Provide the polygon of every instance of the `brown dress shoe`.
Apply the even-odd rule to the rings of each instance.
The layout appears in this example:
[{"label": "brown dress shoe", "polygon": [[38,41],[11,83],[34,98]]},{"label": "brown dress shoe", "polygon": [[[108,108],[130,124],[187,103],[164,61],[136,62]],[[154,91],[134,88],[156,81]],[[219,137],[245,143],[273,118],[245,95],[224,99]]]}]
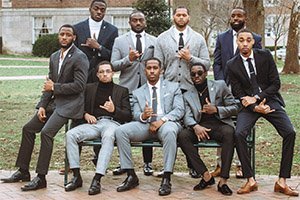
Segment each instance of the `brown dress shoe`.
[{"label": "brown dress shoe", "polygon": [[296,191],[290,188],[289,186],[283,187],[281,185],[280,186],[276,180],[274,187],[274,192],[278,192],[282,193],[286,195],[293,196],[299,196],[299,193]]},{"label": "brown dress shoe", "polygon": [[215,177],[219,177],[221,172],[221,168],[218,164],[216,168],[212,173],[211,171],[211,176]]},{"label": "brown dress shoe", "polygon": [[238,194],[244,194],[249,193],[253,191],[257,191],[258,189],[258,184],[256,183],[252,186],[249,185],[247,181],[246,185],[245,185],[238,190],[237,193]]}]

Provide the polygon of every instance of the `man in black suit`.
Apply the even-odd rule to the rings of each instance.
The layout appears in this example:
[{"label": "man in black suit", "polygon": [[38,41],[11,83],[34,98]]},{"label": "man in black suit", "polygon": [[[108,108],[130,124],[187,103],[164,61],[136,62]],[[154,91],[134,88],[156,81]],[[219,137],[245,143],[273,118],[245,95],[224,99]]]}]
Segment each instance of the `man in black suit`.
[{"label": "man in black suit", "polygon": [[242,106],[242,110],[238,113],[237,120],[235,138],[237,151],[242,164],[243,176],[248,179],[246,184],[237,191],[238,195],[258,190],[258,186],[253,173],[250,162],[250,156],[248,152],[246,139],[249,134],[251,129],[259,118],[263,117],[273,125],[283,139],[282,154],[279,177],[275,184],[274,189],[275,192],[281,192],[287,195],[294,196],[299,196],[298,192],[290,188],[286,183],[286,178],[290,178],[291,172],[295,139],[295,130],[283,107],[285,106],[284,102],[279,92],[280,86],[280,80],[276,65],[270,52],[266,50],[252,49],[254,44],[253,33],[247,29],[243,29],[238,32],[237,41],[240,54],[236,56],[227,62],[228,71],[233,93],[236,98],[240,99]]},{"label": "man in black suit", "polygon": [[100,180],[104,176],[114,149],[115,135],[115,130],[119,125],[131,120],[131,109],[129,101],[129,93],[127,88],[114,84],[112,80],[114,72],[113,72],[111,63],[107,61],[103,61],[96,67],[98,82],[87,84],[85,95],[85,107],[84,116],[85,123],[69,130],[66,135],[66,144],[69,163],[74,175],[73,179],[65,186],[65,191],[71,191],[82,186],[82,179],[80,173],[79,143],[85,140],[90,140],[100,138],[102,143],[101,149],[98,155],[98,161],[96,167],[96,173],[92,181],[88,194],[93,195],[100,193],[101,189]]},{"label": "man in black suit", "polygon": [[87,56],[89,60],[90,64],[89,71],[88,82],[96,82],[99,80],[96,76],[95,68],[102,60],[110,61],[113,44],[115,39],[118,35],[118,29],[114,26],[103,19],[106,12],[107,4],[105,0],[93,0],[90,5],[89,12],[90,10],[90,17],[87,19],[75,25],[74,26],[77,33],[77,38],[75,41],[75,45],[83,51]]},{"label": "man in black suit", "polygon": [[[36,107],[38,110],[36,114],[23,128],[22,133],[22,140],[16,164],[19,169],[10,178],[0,179],[4,182],[10,183],[22,181],[30,181],[21,188],[24,191],[35,190],[47,187],[46,176],[49,167],[53,146],[53,140],[58,131],[68,122],[68,119],[78,119],[82,118],[84,109],[84,91],[87,79],[88,69],[88,60],[85,54],[76,47],[73,43],[76,37],[75,30],[73,26],[67,24],[62,26],[59,30],[58,37],[61,49],[51,55],[50,60],[48,77],[44,84],[44,89],[40,101]],[[29,166],[37,132],[41,132],[41,142],[40,151],[37,164],[36,172],[38,175],[31,182],[30,179]]]}]

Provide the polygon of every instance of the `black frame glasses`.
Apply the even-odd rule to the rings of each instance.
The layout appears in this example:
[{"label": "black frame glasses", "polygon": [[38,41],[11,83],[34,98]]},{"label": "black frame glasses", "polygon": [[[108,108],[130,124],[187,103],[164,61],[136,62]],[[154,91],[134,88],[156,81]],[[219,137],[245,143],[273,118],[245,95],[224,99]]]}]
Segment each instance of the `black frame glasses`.
[{"label": "black frame glasses", "polygon": [[200,70],[196,72],[190,72],[190,76],[193,77],[195,77],[197,73],[198,76],[202,76],[205,72]]}]

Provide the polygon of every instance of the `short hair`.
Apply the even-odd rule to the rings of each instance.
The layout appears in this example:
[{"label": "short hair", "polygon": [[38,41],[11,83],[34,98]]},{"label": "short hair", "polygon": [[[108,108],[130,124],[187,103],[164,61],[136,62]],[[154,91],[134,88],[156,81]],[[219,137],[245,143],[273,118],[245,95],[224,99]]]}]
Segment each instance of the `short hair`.
[{"label": "short hair", "polygon": [[237,37],[238,37],[240,33],[250,33],[254,39],[254,37],[253,32],[246,28],[243,28],[237,32]]},{"label": "short hair", "polygon": [[185,6],[181,6],[183,5],[176,7],[173,11],[173,15],[175,15],[178,8],[179,9],[186,9],[189,16],[189,9]]},{"label": "short hair", "polygon": [[62,25],[59,29],[59,33],[61,29],[65,27],[66,28],[71,28],[74,36],[75,34],[76,36],[76,32],[74,26],[70,24],[66,24]]},{"label": "short hair", "polygon": [[92,7],[95,2],[99,2],[104,3],[107,8],[107,4],[105,0],[93,0],[90,5],[90,9]]},{"label": "short hair", "polygon": [[245,16],[247,16],[247,12],[246,11],[243,7],[237,6],[238,7],[234,7],[231,11],[231,12],[236,9],[241,10],[243,11]]},{"label": "short hair", "polygon": [[158,58],[154,57],[152,57],[148,59],[145,61],[145,66],[147,66],[148,61],[153,60],[154,60],[158,61],[160,69],[161,68],[162,68],[161,62]]},{"label": "short hair", "polygon": [[129,22],[131,19],[132,15],[139,13],[143,14],[145,18],[145,16],[144,13],[142,11],[138,10],[133,10],[133,11],[129,16]]},{"label": "short hair", "polygon": [[113,68],[113,66],[111,62],[105,60],[103,61],[102,61],[97,65],[95,69],[96,73],[97,73],[101,65],[110,65],[112,71],[114,71]]},{"label": "short hair", "polygon": [[193,63],[190,68],[190,72],[193,66],[201,66],[203,69],[205,73],[207,70],[206,68],[202,63],[198,62],[197,63]]}]

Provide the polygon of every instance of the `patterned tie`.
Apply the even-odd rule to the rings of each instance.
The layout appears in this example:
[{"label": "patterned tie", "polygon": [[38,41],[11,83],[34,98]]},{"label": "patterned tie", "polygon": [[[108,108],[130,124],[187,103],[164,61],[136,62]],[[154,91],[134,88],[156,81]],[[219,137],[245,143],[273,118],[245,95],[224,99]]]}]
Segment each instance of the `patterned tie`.
[{"label": "patterned tie", "polygon": [[[154,85],[152,88],[153,92],[152,93],[152,104],[153,114],[157,114],[157,94],[156,89],[157,89]],[[150,120],[150,122],[156,121],[157,116],[156,118],[156,116],[152,116]]]},{"label": "patterned tie", "polygon": [[253,93],[254,95],[258,94],[260,90],[259,87],[258,82],[257,84],[257,79],[255,73],[254,68],[251,61],[251,58],[247,58],[248,65],[249,67],[250,77],[251,85],[252,83]]},{"label": "patterned tie", "polygon": [[179,37],[180,35],[179,40],[179,44],[178,49],[180,50],[184,47],[183,34],[184,33],[179,33]]},{"label": "patterned tie", "polygon": [[137,33],[139,34],[136,34],[136,39],[137,37],[136,44],[136,49],[141,55],[142,51],[142,45],[141,41],[140,37],[141,39],[141,34]]}]

